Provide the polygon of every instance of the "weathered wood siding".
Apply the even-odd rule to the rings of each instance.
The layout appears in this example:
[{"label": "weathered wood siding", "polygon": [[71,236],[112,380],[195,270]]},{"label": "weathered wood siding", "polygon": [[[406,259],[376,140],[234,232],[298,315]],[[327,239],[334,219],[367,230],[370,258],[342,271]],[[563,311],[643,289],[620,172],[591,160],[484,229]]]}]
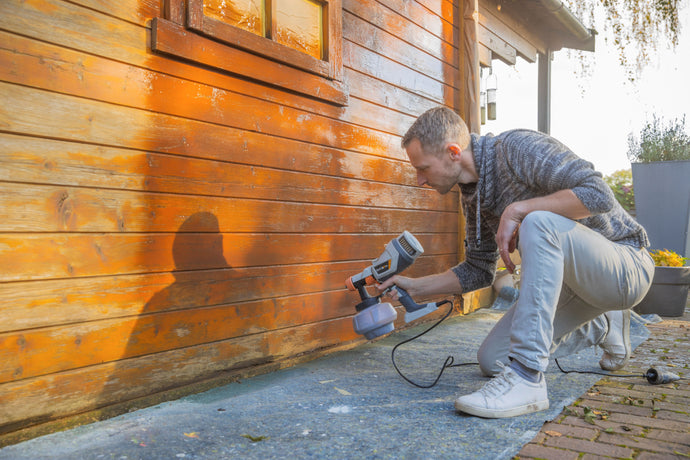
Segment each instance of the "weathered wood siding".
[{"label": "weathered wood siding", "polygon": [[456,7],[444,0],[344,0],[342,16],[343,87],[347,89],[347,105],[340,106],[245,78],[151,52],[151,19],[161,15],[159,0],[1,0],[0,5],[0,383],[0,433],[140,397],[232,371],[362,341],[352,330],[351,318],[358,297],[344,289],[344,280],[379,255],[385,243],[406,229],[417,235],[427,251],[409,272],[417,275],[443,269],[457,262],[458,193],[443,196],[416,186],[416,178],[399,145],[400,136],[419,113],[440,103],[455,107],[459,99]]}]

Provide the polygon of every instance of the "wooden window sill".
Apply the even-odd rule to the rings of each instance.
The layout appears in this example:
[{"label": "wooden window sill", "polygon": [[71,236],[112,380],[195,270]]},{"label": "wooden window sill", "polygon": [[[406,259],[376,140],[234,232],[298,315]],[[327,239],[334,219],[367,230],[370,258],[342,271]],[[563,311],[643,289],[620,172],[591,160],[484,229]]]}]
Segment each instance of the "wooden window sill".
[{"label": "wooden window sill", "polygon": [[152,51],[204,65],[225,72],[238,75],[311,97],[339,106],[347,106],[348,94],[342,82],[304,71],[213,40],[186,29],[180,24],[161,18],[153,18],[151,25],[152,32],[151,45]]}]

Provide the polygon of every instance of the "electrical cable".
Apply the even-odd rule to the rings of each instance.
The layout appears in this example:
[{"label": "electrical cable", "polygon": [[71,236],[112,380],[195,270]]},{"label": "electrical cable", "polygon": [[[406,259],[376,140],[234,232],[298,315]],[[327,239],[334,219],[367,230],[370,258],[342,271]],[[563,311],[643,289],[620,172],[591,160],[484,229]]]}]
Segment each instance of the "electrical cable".
[{"label": "electrical cable", "polygon": [[564,370],[561,366],[557,359],[555,359],[555,363],[561,372],[567,374],[571,373],[600,375],[609,377],[620,378],[642,378],[647,380],[651,385],[665,384],[680,380],[690,380],[688,377],[681,377],[676,374],[666,371],[650,368],[643,374],[616,374],[607,372],[593,371],[569,370]]},{"label": "electrical cable", "polygon": [[[444,300],[437,304],[438,307],[448,303],[450,307],[443,317],[427,329],[420,333],[410,338],[404,340],[394,346],[391,352],[391,359],[393,366],[402,379],[416,387],[426,389],[436,386],[446,369],[453,367],[458,367],[472,365],[478,365],[478,362],[468,362],[455,364],[453,357],[449,355],[442,366],[440,372],[431,384],[421,384],[414,381],[404,375],[397,365],[395,359],[395,353],[400,346],[415,340],[431,331],[449,317],[453,310],[452,302],[448,300]],[[560,371],[565,374],[575,373],[580,374],[589,374],[617,378],[642,378],[647,380],[652,385],[671,383],[678,380],[690,380],[688,377],[681,377],[673,373],[653,368],[648,369],[646,373],[642,374],[625,374],[588,370],[586,371],[574,369],[568,370],[564,369],[558,361],[558,359],[554,359],[557,366]]]},{"label": "electrical cable", "polygon": [[450,307],[447,313],[439,320],[426,330],[417,335],[403,341],[394,346],[391,352],[391,357],[392,363],[395,369],[402,378],[413,386],[426,389],[434,387],[439,381],[444,372],[447,368],[471,365],[479,365],[475,362],[470,362],[455,364],[453,356],[448,356],[435,380],[431,384],[425,385],[417,383],[405,376],[398,367],[395,361],[395,353],[398,347],[414,340],[424,335],[436,327],[449,317],[453,310],[452,302],[448,300],[445,300],[437,304],[438,307],[445,304],[449,304]]}]

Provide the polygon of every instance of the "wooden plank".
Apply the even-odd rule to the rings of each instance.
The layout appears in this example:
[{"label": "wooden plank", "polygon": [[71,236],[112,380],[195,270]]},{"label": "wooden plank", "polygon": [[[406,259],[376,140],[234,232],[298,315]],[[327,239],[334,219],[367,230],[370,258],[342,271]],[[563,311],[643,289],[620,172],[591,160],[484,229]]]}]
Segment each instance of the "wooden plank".
[{"label": "wooden plank", "polygon": [[479,23],[505,41],[516,50],[517,54],[532,63],[536,62],[537,54],[536,46],[531,43],[528,38],[521,33],[516,31],[512,26],[517,26],[516,22],[500,12],[498,9],[491,9],[484,2],[480,2],[479,15]]},{"label": "wooden plank", "polygon": [[[148,274],[0,283],[0,333],[136,316],[145,310],[149,314],[199,306],[208,306],[257,301],[277,298],[343,290],[346,278],[360,272],[369,264],[368,259],[342,262],[330,262],[319,264],[286,265],[255,267],[229,267],[213,270],[180,271]],[[421,256],[405,273],[411,276],[421,276],[442,271],[458,263],[454,255]],[[344,301],[353,308],[359,298],[356,293],[350,292]],[[173,292],[171,296],[156,295],[160,292]]]},{"label": "wooden plank", "polygon": [[[396,0],[358,0],[358,2],[373,10],[381,11],[387,9],[394,13],[398,17],[389,23],[391,24],[406,22],[411,22],[431,33],[445,42],[451,44],[454,42],[454,34],[458,33],[451,22],[446,21],[435,12],[429,10],[416,1]],[[355,0],[350,0],[347,4],[348,8]],[[381,8],[380,5],[383,5],[388,8]]]},{"label": "wooden plank", "polygon": [[0,432],[12,431],[21,427],[62,416],[132,399],[176,387],[233,370],[238,370],[264,363],[275,362],[320,348],[339,346],[349,343],[363,342],[362,338],[354,333],[350,317],[316,324],[303,326],[289,330],[250,335],[246,337],[181,349],[83,368],[39,378],[27,379],[0,385]]},{"label": "wooden plank", "polygon": [[[0,54],[0,79],[51,90],[134,107],[152,109],[162,113],[167,113],[225,124],[236,123],[229,115],[224,112],[226,106],[232,105],[257,106],[256,97],[244,98],[235,93],[183,79],[173,78],[167,75],[119,63],[0,32]],[[402,131],[413,122],[413,118],[384,106],[377,106],[357,100],[340,117],[341,122],[353,123],[365,128],[380,130],[395,134]],[[169,93],[175,91],[188,95],[195,94],[194,105],[170,104]],[[266,108],[274,105],[270,104],[255,110],[259,113],[264,112],[266,117],[275,117]],[[371,98],[371,93],[360,93],[360,100]],[[208,99],[207,105],[197,103],[205,94]],[[407,98],[420,99],[411,94]],[[302,117],[307,112],[301,111]],[[75,68],[81,69],[77,74]],[[220,100],[225,102],[218,106]]]},{"label": "wooden plank", "polygon": [[345,11],[343,21],[345,35],[349,40],[369,50],[382,55],[403,65],[453,87],[457,87],[458,83],[454,77],[458,69],[445,63],[436,55],[430,55],[405,43],[397,37],[381,29],[375,27],[369,23]]},{"label": "wooden plank", "polygon": [[[371,103],[380,105],[389,109],[416,116],[431,108],[438,106],[438,102],[425,97],[421,95],[393,85],[360,72],[347,68],[345,70],[345,76],[350,86],[350,107],[353,107],[356,102],[351,99],[357,99],[364,98]],[[454,100],[446,100],[445,104],[452,108],[456,105]],[[410,126],[406,125],[405,131]]]},{"label": "wooden plank", "polygon": [[445,0],[417,0],[417,2],[425,8],[437,15],[445,21],[451,24],[453,24],[458,12],[457,9],[457,5],[453,1]]},{"label": "wooden plank", "polygon": [[477,32],[478,32],[478,41],[492,51],[494,57],[497,57],[509,65],[514,65],[516,62],[516,50],[507,42],[481,24],[479,24]]},{"label": "wooden plank", "polygon": [[[0,83],[0,91],[7,104],[0,108],[0,123],[4,124],[5,131],[75,141],[81,141],[115,147],[122,147],[203,157],[248,164],[265,163],[264,148],[275,150],[277,145],[290,146],[287,150],[277,151],[280,165],[272,165],[292,170],[298,163],[306,163],[307,156],[301,144],[266,136],[258,133],[271,125],[279,131],[288,130],[293,136],[329,146],[402,159],[405,154],[399,146],[399,138],[345,124],[330,124],[325,120],[317,120],[308,115],[294,119],[277,117],[265,120],[252,117],[257,122],[253,130],[237,129],[140,110],[106,104]],[[315,172],[328,173],[321,166],[326,162],[327,168],[340,167],[324,156],[320,147],[313,149],[317,166],[302,166]],[[308,129],[321,130],[317,133],[310,133]]]},{"label": "wooden plank", "polygon": [[420,73],[399,64],[381,55],[372,52],[354,43],[346,41],[343,47],[343,53],[344,65],[354,70],[430,99],[440,104],[452,98],[453,88],[438,81],[426,77]]},{"label": "wooden plank", "polygon": [[114,2],[111,0],[71,0],[71,2],[116,18],[142,26],[146,26],[147,22],[154,17],[161,16],[164,12],[163,3],[168,3],[164,0],[121,0]]},{"label": "wooden plank", "polygon": [[[417,209],[452,212],[457,209],[458,197],[456,191],[442,196],[431,189],[385,184],[378,181],[414,181],[412,167],[403,167],[385,160],[375,170],[371,170],[361,156],[351,155],[352,169],[351,176],[364,176],[359,180],[311,174],[261,167],[129,150],[109,148],[45,139],[37,139],[0,133],[0,180],[20,182],[130,190],[241,198],[267,199],[274,200],[277,195],[284,201],[390,208]],[[268,158],[270,151],[261,156]]]},{"label": "wooden plank", "polygon": [[[343,9],[356,16],[424,51],[455,67],[459,64],[457,52],[457,48],[453,46],[453,40],[443,40],[440,35],[449,36],[442,31],[443,26],[441,22],[436,24],[437,30],[430,31],[419,25],[409,18],[400,15],[395,8],[382,8],[380,4],[373,0],[343,0]],[[407,4],[411,4],[415,2],[405,2],[397,4],[398,8],[406,9]],[[429,16],[428,10],[422,15]],[[348,39],[346,33],[343,38]],[[372,15],[372,11],[377,12]]]},{"label": "wooden plank", "polygon": [[[354,234],[321,235],[299,234],[258,234],[214,233],[209,233],[159,234],[0,234],[0,266],[6,267],[0,274],[0,282],[27,280],[160,272],[176,270],[191,270],[317,263],[362,259],[378,255],[381,249],[395,234],[371,234],[365,237]],[[415,229],[410,229],[418,238],[429,254],[456,253],[455,233],[435,234],[422,234]],[[396,228],[406,228],[405,222],[400,222]]]},{"label": "wooden plank", "polygon": [[[140,193],[113,190],[9,183],[0,183],[0,205],[7,218],[0,220],[0,232],[141,232],[174,232],[181,228],[189,232],[292,233],[346,233],[393,232],[405,226],[411,231],[440,232],[453,232],[456,226],[454,209],[444,213],[435,211],[325,205],[300,202],[178,195],[166,193]],[[251,188],[254,179],[250,177],[244,185]],[[205,215],[214,222],[209,223],[197,217]],[[276,194],[283,194],[278,184],[275,188]],[[377,200],[375,195],[369,199],[371,205]],[[389,193],[381,186],[380,194]],[[410,202],[413,196],[413,190],[409,190]]]},{"label": "wooden plank", "polygon": [[276,62],[214,41],[192,32],[173,22],[155,17],[152,21],[152,30],[151,47],[153,51],[180,58],[228,72],[234,73],[300,93],[342,106],[347,104],[346,88],[340,82],[311,74],[287,65]]},{"label": "wooden plank", "polygon": [[[150,314],[147,304],[138,316],[0,334],[0,383],[45,375],[107,362],[231,339],[258,333],[302,326],[353,315],[356,296],[343,289],[337,292],[313,294],[245,303],[237,305],[222,305],[206,307],[195,307]],[[159,299],[184,293],[174,284],[155,294],[149,303],[155,304]]]}]

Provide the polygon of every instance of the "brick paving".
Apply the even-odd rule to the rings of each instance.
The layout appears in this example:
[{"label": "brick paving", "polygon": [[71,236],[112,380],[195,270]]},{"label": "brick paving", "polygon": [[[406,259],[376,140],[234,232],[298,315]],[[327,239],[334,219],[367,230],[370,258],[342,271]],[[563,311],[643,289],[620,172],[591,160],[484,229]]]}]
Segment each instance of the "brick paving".
[{"label": "brick paving", "polygon": [[[651,336],[636,349],[628,365],[620,373],[640,374],[640,378],[618,378],[604,377],[579,399],[569,406],[553,421],[545,423],[540,432],[534,439],[523,447],[515,459],[531,458],[556,460],[575,459],[581,460],[611,458],[648,460],[663,459],[690,459],[690,379],[690,358],[690,298],[683,317],[665,317],[661,323],[647,325]],[[667,370],[685,379],[664,385],[651,385],[641,377],[650,367]]]}]

